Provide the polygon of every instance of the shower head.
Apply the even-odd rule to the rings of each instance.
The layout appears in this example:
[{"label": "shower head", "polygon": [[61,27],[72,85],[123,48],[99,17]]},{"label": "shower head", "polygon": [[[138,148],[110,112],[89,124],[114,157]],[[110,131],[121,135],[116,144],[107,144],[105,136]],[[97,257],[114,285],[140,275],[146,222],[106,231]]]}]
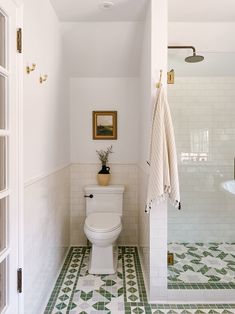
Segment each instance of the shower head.
[{"label": "shower head", "polygon": [[191,56],[189,56],[185,58],[185,62],[190,63],[195,63],[200,62],[204,60],[204,57],[196,54],[196,50],[194,46],[168,46],[168,49],[192,49],[193,51],[193,55]]},{"label": "shower head", "polygon": [[191,56],[189,56],[185,58],[185,62],[190,63],[195,63],[200,62],[204,60],[204,57],[196,54],[197,53],[193,53],[193,55]]}]

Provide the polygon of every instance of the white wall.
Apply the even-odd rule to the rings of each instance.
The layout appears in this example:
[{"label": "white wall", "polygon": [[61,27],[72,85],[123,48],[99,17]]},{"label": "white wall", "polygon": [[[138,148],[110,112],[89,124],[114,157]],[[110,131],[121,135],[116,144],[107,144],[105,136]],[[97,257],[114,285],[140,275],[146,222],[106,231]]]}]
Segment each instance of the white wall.
[{"label": "white wall", "polygon": [[[24,67],[36,62],[36,70],[29,75],[25,73],[24,78],[24,171],[25,182],[38,176],[44,175],[67,165],[69,161],[69,101],[67,87],[68,82],[65,75],[63,55],[63,47],[57,18],[50,4],[49,0],[38,1],[24,0]],[[48,74],[48,80],[42,84],[38,83],[40,74]]]},{"label": "white wall", "polygon": [[[139,102],[139,87],[137,78],[72,78],[70,82],[71,102],[71,159],[72,163],[99,163],[97,156],[96,150],[105,148],[112,143],[114,153],[110,155],[110,162],[126,164],[131,163],[136,163],[138,159],[138,142]],[[118,139],[113,141],[101,140],[92,140],[92,110],[114,110],[118,111]]]},{"label": "white wall", "polygon": [[[123,229],[119,240],[122,245],[137,245],[138,233],[137,226],[138,222],[137,201],[137,170],[136,165],[138,157],[138,137],[139,131],[138,127],[139,117],[139,78],[123,78],[72,78],[70,81],[71,115],[71,159],[73,164],[71,168],[71,228],[70,232],[72,245],[86,245],[86,238],[83,231],[83,227],[85,218],[84,186],[88,184],[97,184],[96,176],[101,166],[96,151],[98,149],[103,149],[112,144],[114,153],[110,155],[109,163],[112,179],[110,184],[124,184],[126,188],[124,196]],[[118,113],[118,136],[117,140],[92,140],[92,110],[116,110]]]},{"label": "white wall", "polygon": [[147,189],[149,167],[146,162],[149,158],[149,150],[151,129],[152,115],[153,110],[156,99],[156,84],[159,80],[160,70],[163,70],[163,77],[162,82],[165,87],[166,83],[167,55],[167,2],[163,0],[157,1],[153,0],[149,2],[149,6],[146,18],[146,25],[143,44],[140,80],[141,84],[140,88],[141,92],[141,119],[140,123],[141,133],[139,148],[140,155],[139,160],[139,218],[141,234],[139,240],[140,250],[147,279],[146,281],[149,286],[149,301],[159,301],[166,300],[167,296],[167,264],[166,260],[167,254],[167,208],[165,202],[158,206],[154,206],[149,214],[144,213]]},{"label": "white wall", "polygon": [[146,17],[144,27],[140,66],[140,118],[139,127],[141,131],[139,135],[138,156],[139,156],[138,163],[138,196],[139,218],[139,237],[138,242],[139,246],[138,248],[145,280],[146,288],[149,292],[150,276],[150,264],[149,259],[150,253],[149,230],[150,227],[149,222],[149,216],[145,212],[146,199],[148,176],[148,167],[146,162],[149,158],[149,143],[150,141],[149,136],[150,132],[151,110],[150,108],[151,104],[151,5],[149,4],[147,8]]},{"label": "white wall", "polygon": [[70,77],[135,77],[139,75],[139,62],[141,50],[142,34],[142,22],[81,22],[79,23],[62,23],[61,25],[63,33],[66,61]]},{"label": "white wall", "polygon": [[[24,286],[25,314],[38,313],[42,312],[46,303],[69,244],[69,169],[64,167],[69,164],[69,107],[68,82],[64,68],[62,42],[58,20],[48,0],[24,0],[24,67],[36,63],[36,70],[29,75],[24,72],[24,93],[23,97],[24,107],[24,177],[25,181],[24,202]],[[42,84],[38,83],[40,74],[48,74],[48,80]]]},{"label": "white wall", "polygon": [[[83,187],[87,184],[97,184],[96,176],[100,166],[100,162],[97,156],[96,150],[103,149],[112,144],[114,153],[110,155],[110,163],[112,179],[111,184],[125,184],[123,223],[123,229],[119,240],[121,244],[137,245],[138,239],[137,181],[138,174],[136,164],[138,160],[139,127],[139,106],[140,102],[139,81],[140,58],[143,26],[143,22],[80,22],[78,23],[62,23],[62,29],[68,69],[70,76],[70,97],[71,111],[70,115],[71,127],[71,160],[73,164],[71,168],[71,241],[73,245],[86,243],[83,228],[85,216],[85,208]],[[92,111],[113,110],[118,111],[118,139],[112,141],[92,139]]]},{"label": "white wall", "polygon": [[[166,281],[167,273],[167,206],[165,202],[154,205],[150,213],[150,301],[161,301],[166,300],[167,292],[167,279]],[[163,69],[163,74],[162,83],[164,88],[166,88],[167,62],[167,1],[163,0],[157,0],[159,1],[152,0],[152,4],[151,31],[152,29],[151,40],[152,45],[151,50],[151,70],[152,88],[151,92],[152,106],[156,100],[156,84],[159,80],[160,69]]]}]

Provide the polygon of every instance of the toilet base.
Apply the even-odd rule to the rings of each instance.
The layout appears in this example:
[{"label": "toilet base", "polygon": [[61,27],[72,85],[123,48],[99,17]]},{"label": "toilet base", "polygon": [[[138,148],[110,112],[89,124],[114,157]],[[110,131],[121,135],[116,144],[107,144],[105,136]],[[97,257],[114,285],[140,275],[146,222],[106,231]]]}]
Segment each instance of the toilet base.
[{"label": "toilet base", "polygon": [[103,247],[99,247],[93,244],[92,243],[92,247],[89,259],[89,266],[88,270],[89,274],[95,274],[99,275],[106,274],[114,274],[116,273],[117,265],[118,254],[118,250],[117,246],[109,245],[111,246]]}]

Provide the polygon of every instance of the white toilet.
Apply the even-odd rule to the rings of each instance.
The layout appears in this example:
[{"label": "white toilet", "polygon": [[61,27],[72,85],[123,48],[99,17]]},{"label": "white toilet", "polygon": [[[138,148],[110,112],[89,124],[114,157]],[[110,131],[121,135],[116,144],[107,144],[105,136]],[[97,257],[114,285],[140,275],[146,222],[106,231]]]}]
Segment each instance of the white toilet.
[{"label": "white toilet", "polygon": [[122,224],[121,220],[123,207],[123,201],[124,185],[111,185],[107,186],[89,185],[84,188],[86,200],[86,218],[84,226],[84,231],[87,237],[92,244],[92,248],[89,263],[89,274],[113,274],[116,272],[117,260],[117,252],[116,241],[122,229]]}]

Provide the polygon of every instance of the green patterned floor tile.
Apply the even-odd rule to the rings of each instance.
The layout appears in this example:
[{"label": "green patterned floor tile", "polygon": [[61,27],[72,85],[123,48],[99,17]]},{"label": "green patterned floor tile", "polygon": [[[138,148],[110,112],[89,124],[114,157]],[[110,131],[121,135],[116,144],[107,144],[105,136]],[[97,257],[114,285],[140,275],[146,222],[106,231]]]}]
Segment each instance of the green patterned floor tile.
[{"label": "green patterned floor tile", "polygon": [[235,289],[235,267],[235,247],[235,243],[170,243],[168,246],[168,250],[172,253],[174,253],[175,258],[174,265],[168,267],[168,288],[171,289]]},{"label": "green patterned floor tile", "polygon": [[[90,275],[88,272],[88,266],[90,251],[90,247],[72,247],[69,252],[61,272],[59,276],[44,313],[47,314],[130,314],[154,314],[176,314],[209,314],[235,314],[235,305],[223,304],[215,305],[171,304],[148,304],[144,281],[137,249],[136,247],[120,247],[119,249],[117,274],[113,275]],[[210,248],[218,253],[220,247],[219,244],[211,244]],[[194,247],[190,244],[190,251],[195,251]],[[204,245],[198,244],[196,246],[202,249]],[[198,288],[198,284],[194,284],[194,289]]]}]

